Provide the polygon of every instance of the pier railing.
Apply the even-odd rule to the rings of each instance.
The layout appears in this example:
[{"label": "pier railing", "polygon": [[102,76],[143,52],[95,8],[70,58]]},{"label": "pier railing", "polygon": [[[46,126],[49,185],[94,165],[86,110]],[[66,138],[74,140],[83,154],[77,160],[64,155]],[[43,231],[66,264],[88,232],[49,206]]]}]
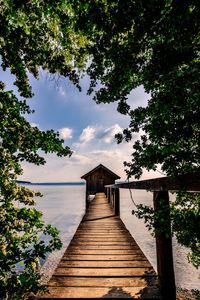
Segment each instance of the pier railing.
[{"label": "pier railing", "polygon": [[[134,189],[149,190],[153,192],[153,199],[154,213],[158,215],[162,213],[162,217],[165,221],[165,230],[155,230],[156,247],[157,261],[157,267],[159,282],[162,298],[164,300],[176,300],[176,291],[174,270],[173,261],[171,226],[170,214],[169,191],[175,191],[200,192],[200,173],[194,173],[190,174],[181,175],[176,177],[164,177],[152,179],[129,182],[120,183],[112,185],[105,186],[105,189],[108,200],[115,212],[115,215],[120,216],[120,194],[119,189]],[[159,224],[159,219],[156,224],[157,229],[164,225]],[[163,207],[163,202],[164,204],[164,210]]]}]

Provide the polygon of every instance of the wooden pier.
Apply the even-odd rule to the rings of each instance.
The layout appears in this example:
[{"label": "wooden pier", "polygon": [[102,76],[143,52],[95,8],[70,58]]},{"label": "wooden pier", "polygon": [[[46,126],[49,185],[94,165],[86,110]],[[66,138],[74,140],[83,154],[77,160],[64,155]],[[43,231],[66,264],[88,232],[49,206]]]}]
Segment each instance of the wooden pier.
[{"label": "wooden pier", "polygon": [[104,193],[97,193],[94,199],[87,210],[75,234],[48,284],[48,288],[49,292],[41,296],[40,299],[79,298],[129,298],[133,299],[137,298],[146,299],[160,299],[157,282],[157,276],[148,260],[131,235],[118,215],[117,210],[112,208]]},{"label": "wooden pier", "polygon": [[[96,298],[110,298],[149,299],[176,300],[176,289],[173,262],[173,252],[172,245],[169,191],[179,191],[200,192],[200,172],[175,176],[120,183],[114,183],[120,177],[101,164],[81,177],[86,180],[86,213],[75,234],[70,244],[48,284],[49,292],[39,297],[41,299]],[[125,189],[136,189],[149,190],[153,191],[153,197],[154,215],[162,215],[161,219],[157,218],[154,225],[156,246],[157,262],[157,276],[144,254],[126,228],[120,217],[120,188]],[[91,194],[96,194],[94,201],[89,205],[88,197]],[[165,222],[163,227],[163,218]]]}]

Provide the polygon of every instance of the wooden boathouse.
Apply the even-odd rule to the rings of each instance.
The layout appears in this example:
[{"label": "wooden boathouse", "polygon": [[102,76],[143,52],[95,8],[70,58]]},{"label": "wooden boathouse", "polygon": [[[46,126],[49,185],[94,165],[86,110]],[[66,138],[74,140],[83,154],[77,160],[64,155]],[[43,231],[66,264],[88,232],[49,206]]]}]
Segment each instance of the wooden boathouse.
[{"label": "wooden boathouse", "polygon": [[89,197],[90,195],[94,195],[97,193],[101,192],[105,192],[105,186],[107,185],[111,185],[115,184],[115,180],[120,179],[120,177],[114,173],[109,169],[103,165],[101,164],[99,164],[99,165],[81,177],[81,179],[87,180],[86,181],[86,208],[89,204]]},{"label": "wooden boathouse", "polygon": [[[171,232],[169,202],[168,190],[179,190],[183,188],[188,191],[200,191],[200,174],[192,174],[180,176],[176,178],[165,177],[156,179],[146,180],[115,184],[111,181],[106,187],[107,181],[106,175],[112,177],[112,181],[119,178],[117,175],[102,165],[100,165],[81,177],[91,182],[86,187],[86,195],[94,191],[95,197],[88,207],[88,202],[86,208],[86,212],[76,232],[52,276],[48,284],[48,292],[39,296],[39,299],[100,298],[156,299],[169,300],[176,300],[176,292],[173,263]],[[134,239],[129,232],[120,218],[120,188],[137,189],[141,189],[154,191],[153,200],[155,212],[161,212],[166,221],[165,226],[167,231],[160,231],[156,232],[157,266],[158,272],[157,274],[144,254]],[[92,180],[96,178],[95,187],[92,187]],[[163,210],[163,200],[165,204]]]}]

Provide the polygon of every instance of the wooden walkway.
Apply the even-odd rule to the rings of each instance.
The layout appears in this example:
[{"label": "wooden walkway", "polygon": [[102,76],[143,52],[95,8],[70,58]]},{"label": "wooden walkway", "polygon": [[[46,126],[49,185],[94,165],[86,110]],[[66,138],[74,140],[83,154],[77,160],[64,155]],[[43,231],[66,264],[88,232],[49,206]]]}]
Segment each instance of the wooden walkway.
[{"label": "wooden walkway", "polygon": [[157,283],[157,277],[151,265],[119,217],[114,215],[112,209],[103,193],[98,193],[88,209],[73,238],[48,284],[49,293],[44,294],[40,299],[71,298],[126,298],[159,299]]}]

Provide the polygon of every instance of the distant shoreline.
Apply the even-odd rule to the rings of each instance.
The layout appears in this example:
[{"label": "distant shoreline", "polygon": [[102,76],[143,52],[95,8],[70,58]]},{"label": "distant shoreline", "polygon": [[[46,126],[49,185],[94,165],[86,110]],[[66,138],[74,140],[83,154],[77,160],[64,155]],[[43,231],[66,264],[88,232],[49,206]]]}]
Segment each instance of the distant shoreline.
[{"label": "distant shoreline", "polygon": [[16,181],[18,184],[25,185],[23,184],[28,185],[38,185],[51,186],[55,185],[57,186],[61,185],[59,186],[69,185],[67,186],[71,185],[72,186],[85,185],[85,182],[33,182],[18,180]]}]

